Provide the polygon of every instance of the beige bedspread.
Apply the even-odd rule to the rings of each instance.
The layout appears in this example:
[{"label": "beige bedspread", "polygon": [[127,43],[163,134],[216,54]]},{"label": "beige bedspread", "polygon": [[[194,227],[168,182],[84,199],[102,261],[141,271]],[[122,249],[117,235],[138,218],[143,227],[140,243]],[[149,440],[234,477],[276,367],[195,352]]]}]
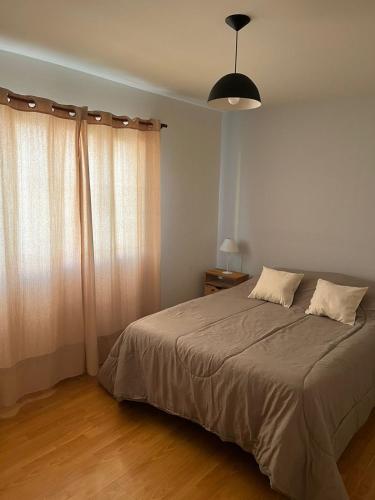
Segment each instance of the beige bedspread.
[{"label": "beige bedspread", "polygon": [[329,319],[304,314],[315,288],[317,276],[342,284],[363,286],[369,284],[362,280],[325,273],[306,273],[291,308],[246,298],[256,279],[229,290],[187,302],[139,320],[128,327],[118,340],[100,372],[99,379],[103,386],[119,400],[142,400],[169,412],[197,422],[226,441],[233,441],[254,455],[263,473],[269,477],[272,487],[296,500],[339,500],[348,498],[336,462],[353,435],[366,420],[375,404],[375,288],[370,283],[370,289],[359,309],[355,325],[351,327]]}]

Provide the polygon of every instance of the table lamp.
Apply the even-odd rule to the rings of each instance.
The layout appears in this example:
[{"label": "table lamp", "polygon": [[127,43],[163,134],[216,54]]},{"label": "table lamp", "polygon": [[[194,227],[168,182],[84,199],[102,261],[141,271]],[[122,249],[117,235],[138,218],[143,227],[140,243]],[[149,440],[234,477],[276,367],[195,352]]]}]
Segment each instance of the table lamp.
[{"label": "table lamp", "polygon": [[232,274],[232,271],[229,271],[229,264],[230,254],[233,253],[238,253],[239,251],[238,247],[236,243],[233,239],[229,238],[225,238],[221,246],[220,247],[220,251],[221,251],[227,254],[226,259],[226,270],[222,272],[224,273],[222,274]]}]

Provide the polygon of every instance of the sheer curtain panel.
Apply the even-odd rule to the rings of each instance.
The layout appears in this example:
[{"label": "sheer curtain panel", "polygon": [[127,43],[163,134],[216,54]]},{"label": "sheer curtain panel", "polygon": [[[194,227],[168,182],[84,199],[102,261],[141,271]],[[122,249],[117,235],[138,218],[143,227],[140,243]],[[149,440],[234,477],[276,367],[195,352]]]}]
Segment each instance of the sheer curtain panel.
[{"label": "sheer curtain panel", "polygon": [[113,343],[126,324],[140,317],[157,311],[160,306],[160,210],[159,133],[153,130],[126,129],[108,113],[102,113],[88,118],[87,135],[90,176],[95,278],[96,293],[95,304],[97,323],[97,330],[100,361],[104,361]]},{"label": "sheer curtain panel", "polygon": [[159,308],[160,218],[159,201],[159,122],[150,122],[152,126],[98,112],[89,113],[86,108],[62,106],[45,99],[15,95],[0,88],[0,406],[12,405],[23,395],[51,387],[59,380],[86,372],[95,376],[98,366],[98,357],[103,358],[119,333],[132,321]]}]

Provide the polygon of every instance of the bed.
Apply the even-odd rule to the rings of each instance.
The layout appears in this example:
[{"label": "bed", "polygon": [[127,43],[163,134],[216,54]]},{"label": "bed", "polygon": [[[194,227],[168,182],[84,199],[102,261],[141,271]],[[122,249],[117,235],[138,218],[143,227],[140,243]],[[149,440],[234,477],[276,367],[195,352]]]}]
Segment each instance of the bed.
[{"label": "bed", "polygon": [[[348,497],[336,463],[351,438],[365,422],[375,404],[375,284],[338,274],[306,272],[290,310],[272,303],[246,298],[258,279],[252,279],[234,288],[184,303],[136,321],[122,333],[99,373],[99,381],[118,401],[133,400],[146,402],[165,411],[198,423],[224,440],[236,443],[254,456],[262,472],[269,477],[271,487],[296,500],[342,500]],[[326,318],[304,314],[314,291],[318,277],[340,284],[370,287],[358,310],[354,327]]]}]

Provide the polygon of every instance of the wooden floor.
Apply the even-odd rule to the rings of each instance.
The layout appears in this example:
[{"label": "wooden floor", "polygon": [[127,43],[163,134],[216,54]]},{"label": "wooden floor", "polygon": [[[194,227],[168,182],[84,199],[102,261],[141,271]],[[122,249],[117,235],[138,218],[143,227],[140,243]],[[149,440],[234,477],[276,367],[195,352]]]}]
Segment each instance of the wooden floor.
[{"label": "wooden floor", "polygon": [[[115,499],[238,500],[263,500],[284,498],[269,488],[267,478],[260,473],[254,459],[234,445],[223,443],[217,437],[182,419],[165,414],[146,405],[135,403],[117,403],[97,385],[95,380],[85,376],[60,383],[52,396],[29,403],[14,417],[0,421],[0,498],[8,500],[69,499]],[[351,499],[375,500],[375,412],[354,439],[340,460],[339,466]]]}]

